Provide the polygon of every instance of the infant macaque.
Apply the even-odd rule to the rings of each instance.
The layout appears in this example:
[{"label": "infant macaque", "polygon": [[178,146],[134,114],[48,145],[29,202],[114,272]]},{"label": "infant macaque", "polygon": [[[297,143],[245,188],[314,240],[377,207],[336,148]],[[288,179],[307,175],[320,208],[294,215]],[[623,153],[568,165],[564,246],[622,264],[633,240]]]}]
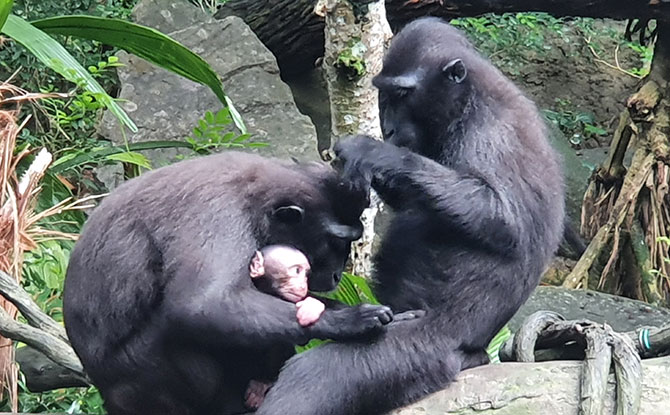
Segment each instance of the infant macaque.
[{"label": "infant macaque", "polygon": [[285,300],[295,303],[297,307],[297,319],[300,325],[308,326],[317,321],[326,307],[322,302],[312,297],[308,297],[308,277],[310,270],[310,265],[304,254],[293,247],[280,245],[269,245],[256,252],[250,263],[250,275],[256,287],[263,292],[280,297]]},{"label": "infant macaque", "polygon": [[[296,304],[297,308],[296,316],[300,326],[309,326],[317,321],[325,309],[325,305],[320,301],[312,297],[308,297],[308,276],[311,268],[308,260],[302,252],[290,246],[276,245],[269,245],[256,252],[250,263],[250,275],[256,287],[265,293],[280,297],[285,300]],[[245,395],[245,403],[247,407],[254,410],[260,407],[265,395],[271,386],[273,382],[252,379],[249,383]],[[273,355],[270,350],[269,355]]]}]

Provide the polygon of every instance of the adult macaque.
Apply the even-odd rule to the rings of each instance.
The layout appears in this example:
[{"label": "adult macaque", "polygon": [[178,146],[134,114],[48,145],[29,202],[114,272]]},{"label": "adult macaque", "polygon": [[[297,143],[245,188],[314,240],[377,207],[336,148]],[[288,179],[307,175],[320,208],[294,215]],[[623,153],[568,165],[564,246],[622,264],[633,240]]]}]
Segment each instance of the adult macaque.
[{"label": "adult macaque", "polygon": [[244,396],[251,379],[274,379],[285,360],[294,354],[294,346],[316,338],[343,340],[356,339],[376,333],[393,318],[389,307],[373,305],[327,308],[314,323],[304,327],[297,322],[295,305],[256,289],[250,277],[249,259],[262,247],[276,244],[293,246],[306,256],[311,267],[308,284],[311,291],[329,291],[336,287],[349,254],[351,241],[360,237],[362,229],[359,217],[367,202],[368,182],[344,179],[323,163],[294,164],[233,151],[181,162],[148,172],[117,187],[92,213],[71,255],[64,290],[64,315],[68,336],[88,375],[101,392],[109,415],[224,415],[245,412]]},{"label": "adult macaque", "polygon": [[411,23],[395,36],[384,60],[383,69],[372,81],[379,91],[380,111],[384,143],[364,136],[340,141],[335,148],[344,176],[369,178],[381,199],[396,212],[375,258],[373,281],[377,299],[399,313],[413,309],[425,309],[425,317],[390,325],[380,337],[368,342],[332,342],[289,359],[256,415],[377,415],[412,402],[447,386],[461,370],[488,362],[485,347],[532,292],[561,240],[564,220],[563,175],[557,155],[548,142],[545,124],[535,104],[473,47],[460,31],[438,18],[423,18]]}]

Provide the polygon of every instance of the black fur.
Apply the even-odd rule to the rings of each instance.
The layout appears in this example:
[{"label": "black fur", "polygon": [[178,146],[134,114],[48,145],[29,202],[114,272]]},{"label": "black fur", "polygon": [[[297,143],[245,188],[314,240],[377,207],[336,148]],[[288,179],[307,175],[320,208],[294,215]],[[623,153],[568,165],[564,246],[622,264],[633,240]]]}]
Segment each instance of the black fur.
[{"label": "black fur", "polygon": [[377,193],[396,213],[375,260],[375,292],[382,303],[390,305],[395,313],[417,308],[427,311],[422,318],[390,324],[383,335],[370,343],[332,343],[289,359],[257,415],[375,415],[402,406],[447,386],[461,370],[487,362],[485,347],[531,293],[561,239],[564,211],[562,171],[536,106],[473,48],[459,31],[437,18],[423,18],[408,25],[393,41],[381,72],[373,81],[379,89],[382,124],[386,143],[361,136],[341,143],[335,148],[345,174],[370,178]]},{"label": "black fur", "polygon": [[[101,391],[110,415],[188,415],[227,414],[241,412],[243,393],[250,379],[274,378],[283,360],[292,354],[293,344],[302,344],[314,337],[349,339],[376,331],[392,317],[388,308],[379,306],[327,309],[315,325],[305,328],[297,323],[295,305],[255,289],[249,275],[249,259],[257,249],[270,244],[292,245],[306,254],[312,267],[310,289],[329,290],[336,286],[348,255],[351,240],[361,235],[360,215],[367,202],[367,189],[354,183],[342,181],[333,170],[321,164],[289,165],[247,154],[231,152],[184,162],[150,172],[119,187],[93,212],[72,254],[65,283],[64,308],[67,333],[88,374]],[[267,356],[267,350],[277,350],[283,344],[287,353],[277,359]],[[273,369],[264,362],[278,361]]]}]

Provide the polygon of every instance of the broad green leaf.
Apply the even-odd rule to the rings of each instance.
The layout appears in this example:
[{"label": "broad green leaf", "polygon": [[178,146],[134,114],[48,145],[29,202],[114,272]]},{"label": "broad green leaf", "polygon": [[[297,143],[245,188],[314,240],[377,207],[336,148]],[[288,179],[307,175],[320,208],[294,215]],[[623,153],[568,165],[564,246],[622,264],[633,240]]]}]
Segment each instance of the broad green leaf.
[{"label": "broad green leaf", "polygon": [[0,29],[2,29],[11,11],[13,4],[13,0],[0,0]]},{"label": "broad green leaf", "polygon": [[72,157],[66,156],[57,160],[50,166],[49,171],[54,174],[60,173],[66,170],[88,163],[102,159],[107,158],[111,155],[123,153],[165,148],[184,148],[193,149],[193,145],[187,142],[177,141],[149,141],[145,142],[132,143],[127,146],[122,146],[106,147],[94,150]]},{"label": "broad green leaf", "polygon": [[[348,273],[343,273],[343,277],[338,286],[332,293],[320,294],[318,296],[339,301],[348,305],[354,305],[364,303],[379,304],[372,292],[367,282],[364,278]],[[296,352],[300,353],[323,344],[330,340],[312,339],[309,343],[304,346],[296,346]]]},{"label": "broad green leaf", "polygon": [[21,18],[10,14],[5,24],[2,28],[2,32],[24,46],[43,63],[70,81],[81,86],[92,93],[102,103],[125,125],[135,133],[138,129],[133,122],[115,101],[105,91],[89,72],[76,61],[69,52],[65,50],[61,44],[42,31]]},{"label": "broad green leaf", "polygon": [[133,164],[148,169],[152,168],[150,161],[143,155],[139,153],[135,152],[128,151],[123,153],[113,154],[106,157],[107,160],[111,160],[123,162]]},{"label": "broad green leaf", "polygon": [[240,115],[234,107],[231,101],[224,93],[220,79],[205,60],[168,36],[154,29],[118,19],[105,18],[78,15],[49,18],[32,22],[33,25],[48,33],[79,37],[97,41],[123,49],[140,57],[156,65],[211,88],[220,101],[229,108],[233,120],[242,133],[246,133],[246,128]]},{"label": "broad green leaf", "polygon": [[354,305],[364,303],[379,304],[371,290],[367,282],[364,278],[347,273],[343,273],[343,277],[338,286],[335,290],[329,293],[319,294],[321,297],[339,301],[348,305]]}]

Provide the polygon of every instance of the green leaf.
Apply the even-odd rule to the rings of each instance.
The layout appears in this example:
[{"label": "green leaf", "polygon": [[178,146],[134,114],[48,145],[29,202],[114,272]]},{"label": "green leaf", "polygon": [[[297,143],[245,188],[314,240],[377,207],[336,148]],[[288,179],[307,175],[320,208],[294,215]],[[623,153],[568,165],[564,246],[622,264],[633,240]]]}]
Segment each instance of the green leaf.
[{"label": "green leaf", "polygon": [[130,151],[140,151],[164,148],[183,148],[194,149],[190,143],[179,141],[148,141],[144,142],[132,143],[127,146],[119,146],[107,147],[94,150],[72,157],[64,157],[55,161],[50,167],[49,170],[52,174],[56,174],[72,168],[106,158],[111,155],[118,154]]},{"label": "green leaf", "polygon": [[143,155],[139,153],[135,152],[128,151],[126,152],[109,155],[105,157],[107,160],[111,160],[123,162],[128,163],[149,169],[152,169],[151,164],[149,160]]},{"label": "green leaf", "polygon": [[492,340],[487,348],[487,353],[492,364],[493,363],[500,363],[499,353],[502,346],[511,336],[511,332],[508,326],[506,324]]},{"label": "green leaf", "polygon": [[13,0],[0,0],[0,29],[2,29],[11,11],[13,4]]},{"label": "green leaf", "polygon": [[132,131],[136,132],[137,128],[133,122],[121,108],[106,92],[84,67],[75,60],[70,53],[65,50],[62,45],[45,33],[18,16],[9,14],[7,20],[1,31],[25,47],[38,59],[47,66],[57,72],[68,80],[81,86],[96,96],[118,119]]},{"label": "green leaf", "polygon": [[168,36],[154,29],[118,19],[104,18],[78,15],[57,17],[33,21],[33,25],[48,33],[79,37],[97,41],[123,49],[165,69],[169,70],[195,82],[208,86],[223,104],[229,107],[233,120],[242,133],[246,133],[246,127],[240,115],[234,107],[231,101],[224,93],[220,79],[205,60]]}]

